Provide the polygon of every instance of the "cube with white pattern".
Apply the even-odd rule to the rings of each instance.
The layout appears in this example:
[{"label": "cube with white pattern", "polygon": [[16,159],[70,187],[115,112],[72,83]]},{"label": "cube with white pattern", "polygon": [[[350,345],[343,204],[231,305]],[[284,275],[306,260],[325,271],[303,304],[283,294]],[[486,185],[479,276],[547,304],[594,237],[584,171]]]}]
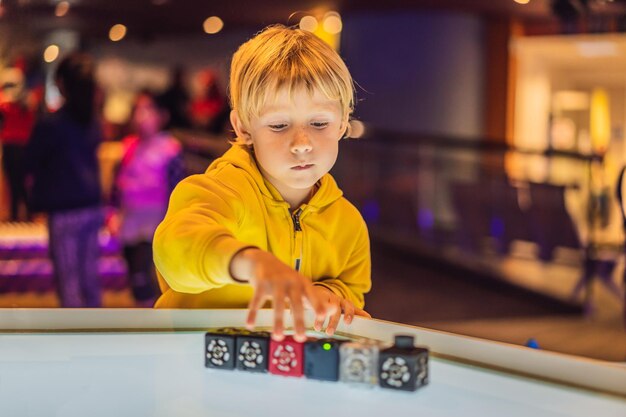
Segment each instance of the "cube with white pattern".
[{"label": "cube with white pattern", "polygon": [[240,370],[252,372],[259,372],[263,373],[268,371],[268,360],[270,333],[266,332],[249,332],[249,333],[238,335],[236,339],[236,368]]},{"label": "cube with white pattern", "polygon": [[424,347],[419,347],[414,345],[414,337],[409,335],[395,335],[395,344],[391,347],[380,351],[379,360],[378,380],[381,387],[398,390],[410,391],[414,391],[428,383],[429,375],[428,366],[429,350]]},{"label": "cube with white pattern", "polygon": [[339,381],[346,383],[369,387],[375,386],[377,382],[378,362],[378,358],[380,346],[376,341],[365,339],[356,341],[343,343],[340,347],[340,358]]},{"label": "cube with white pattern", "polygon": [[235,369],[235,344],[238,331],[233,328],[224,328],[205,333],[205,350],[204,354],[205,358],[205,367],[209,368],[230,369]]}]

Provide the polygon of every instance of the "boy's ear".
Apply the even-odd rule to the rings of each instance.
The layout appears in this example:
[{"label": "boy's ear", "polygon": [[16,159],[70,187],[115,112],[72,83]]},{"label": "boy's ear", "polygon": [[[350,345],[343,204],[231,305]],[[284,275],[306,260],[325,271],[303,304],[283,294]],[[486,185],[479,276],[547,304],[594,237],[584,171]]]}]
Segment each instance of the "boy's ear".
[{"label": "boy's ear", "polygon": [[250,134],[246,131],[236,110],[232,110],[230,114],[230,121],[237,136],[239,138],[244,141],[244,143],[248,145],[252,144]]},{"label": "boy's ear", "polygon": [[342,134],[340,138],[341,139],[342,139],[350,137],[351,128],[349,120],[349,116],[347,116],[343,119],[341,129]]}]

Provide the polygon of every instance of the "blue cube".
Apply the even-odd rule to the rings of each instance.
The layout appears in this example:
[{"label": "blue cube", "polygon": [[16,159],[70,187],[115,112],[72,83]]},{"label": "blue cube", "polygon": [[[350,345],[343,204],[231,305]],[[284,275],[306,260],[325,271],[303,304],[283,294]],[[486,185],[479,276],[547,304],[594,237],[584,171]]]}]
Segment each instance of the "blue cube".
[{"label": "blue cube", "polygon": [[305,374],[306,378],[330,381],[338,381],[339,377],[339,348],[343,341],[328,339],[311,340],[307,341],[304,347]]}]

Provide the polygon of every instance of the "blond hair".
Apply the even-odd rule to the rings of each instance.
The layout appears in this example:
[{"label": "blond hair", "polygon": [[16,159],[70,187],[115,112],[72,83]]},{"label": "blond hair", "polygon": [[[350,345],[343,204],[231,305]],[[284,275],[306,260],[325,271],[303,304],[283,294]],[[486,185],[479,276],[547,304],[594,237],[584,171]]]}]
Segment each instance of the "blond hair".
[{"label": "blond hair", "polygon": [[311,94],[315,91],[321,91],[329,100],[339,100],[344,118],[349,117],[354,107],[354,88],[352,78],[343,60],[331,47],[312,33],[298,29],[289,28],[282,25],[276,25],[268,27],[240,46],[234,55],[231,64],[229,93],[232,109],[236,111],[244,126],[249,127],[252,118],[258,116],[264,104],[273,99],[281,88],[287,88],[290,98],[294,90],[304,87]]}]

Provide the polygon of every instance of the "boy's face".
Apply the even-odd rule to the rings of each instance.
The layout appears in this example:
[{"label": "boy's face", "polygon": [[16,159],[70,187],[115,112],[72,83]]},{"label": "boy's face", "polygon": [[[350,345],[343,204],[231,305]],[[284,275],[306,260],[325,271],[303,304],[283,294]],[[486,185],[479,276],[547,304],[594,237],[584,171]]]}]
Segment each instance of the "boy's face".
[{"label": "boy's face", "polygon": [[273,102],[266,103],[258,116],[251,119],[249,129],[244,131],[235,114],[233,124],[239,137],[244,139],[246,143],[253,146],[257,162],[262,173],[291,205],[298,204],[305,200],[314,184],[331,169],[336,160],[338,152],[338,143],[345,129],[347,121],[343,119],[339,100],[330,100],[320,92],[309,94],[305,89],[299,89],[293,92],[291,101],[286,89],[281,89]]}]

